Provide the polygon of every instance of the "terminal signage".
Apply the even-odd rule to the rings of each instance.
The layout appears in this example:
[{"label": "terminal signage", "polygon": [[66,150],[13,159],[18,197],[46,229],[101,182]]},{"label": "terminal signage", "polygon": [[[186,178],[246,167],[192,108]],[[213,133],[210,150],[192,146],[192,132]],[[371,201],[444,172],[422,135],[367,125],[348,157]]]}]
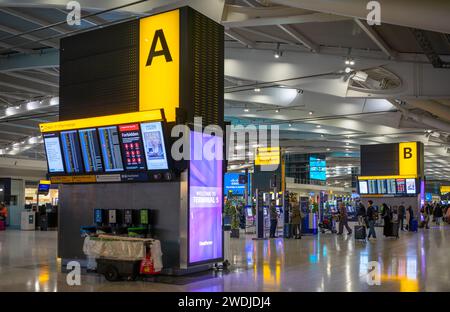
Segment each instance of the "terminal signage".
[{"label": "terminal signage", "polygon": [[416,195],[418,192],[417,179],[413,178],[390,178],[386,179],[364,179],[358,181],[359,195],[370,195],[405,196]]}]

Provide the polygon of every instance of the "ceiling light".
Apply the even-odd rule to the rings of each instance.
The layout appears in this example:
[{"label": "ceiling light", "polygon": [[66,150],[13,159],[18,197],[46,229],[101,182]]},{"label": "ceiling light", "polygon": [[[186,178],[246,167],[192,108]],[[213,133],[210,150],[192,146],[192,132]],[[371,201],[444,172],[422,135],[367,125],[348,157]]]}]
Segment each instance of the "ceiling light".
[{"label": "ceiling light", "polygon": [[324,137],[324,135],[322,134],[319,136]]},{"label": "ceiling light", "polygon": [[255,87],[254,90],[254,92],[260,92],[261,90],[259,87]]},{"label": "ceiling light", "polygon": [[344,150],[349,151],[349,149],[347,148]]},{"label": "ceiling light", "polygon": [[321,128],[321,125],[316,125],[316,128]]},{"label": "ceiling light", "polygon": [[20,105],[14,107],[16,108],[14,109],[19,110],[20,109]]},{"label": "ceiling light", "polygon": [[349,73],[353,70],[349,67],[346,67],[345,69],[345,73]]},{"label": "ceiling light", "polygon": [[274,54],[274,58],[278,59],[278,57],[279,59],[281,55],[281,51],[275,51]]},{"label": "ceiling light", "polygon": [[281,111],[278,109],[276,109],[275,112],[278,113]]},{"label": "ceiling light", "polygon": [[346,142],[346,145],[349,146],[351,144],[348,142]]},{"label": "ceiling light", "polygon": [[313,115],[313,111],[309,111],[308,115],[309,113],[309,115]]},{"label": "ceiling light", "polygon": [[332,149],[328,148],[325,150],[329,151]]},{"label": "ceiling light", "polygon": [[348,59],[345,60],[345,65],[350,65],[350,60]]},{"label": "ceiling light", "polygon": [[244,112],[249,112],[249,109],[248,108],[244,108]]},{"label": "ceiling light", "polygon": [[292,125],[293,124],[289,123],[289,127],[292,127]]},{"label": "ceiling light", "polygon": [[297,92],[299,94],[303,94],[304,92],[304,90],[300,89],[298,89]]},{"label": "ceiling light", "polygon": [[353,66],[354,64],[355,66],[355,61],[354,60],[350,60],[349,65]]}]

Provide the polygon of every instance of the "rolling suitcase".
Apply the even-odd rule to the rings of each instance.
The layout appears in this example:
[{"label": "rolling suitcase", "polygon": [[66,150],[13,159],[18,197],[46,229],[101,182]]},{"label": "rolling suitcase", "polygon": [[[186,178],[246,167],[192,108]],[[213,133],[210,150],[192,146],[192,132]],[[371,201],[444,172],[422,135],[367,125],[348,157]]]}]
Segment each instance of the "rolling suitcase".
[{"label": "rolling suitcase", "polygon": [[413,232],[417,232],[418,230],[418,221],[416,220],[412,220],[410,226],[409,231]]},{"label": "rolling suitcase", "polygon": [[389,237],[394,237],[399,238],[399,224],[397,223],[391,223],[387,234],[386,236]]},{"label": "rolling suitcase", "polygon": [[356,225],[354,228],[354,234],[355,240],[366,240],[366,228],[364,226]]}]

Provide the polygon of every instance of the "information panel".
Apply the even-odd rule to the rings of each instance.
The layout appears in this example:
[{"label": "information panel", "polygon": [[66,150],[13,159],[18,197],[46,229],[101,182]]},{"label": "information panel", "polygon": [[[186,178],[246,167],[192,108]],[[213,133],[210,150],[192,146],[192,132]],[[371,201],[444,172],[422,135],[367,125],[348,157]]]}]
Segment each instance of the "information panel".
[{"label": "information panel", "polygon": [[396,179],[396,186],[397,194],[405,194],[406,192],[406,186],[405,179]]},{"label": "information panel", "polygon": [[362,194],[368,194],[368,188],[367,181],[359,181],[359,193]]},{"label": "information panel", "polygon": [[116,126],[111,126],[107,127],[98,128],[104,166],[105,168],[105,172],[112,172],[123,171],[123,166],[119,140],[117,128]]},{"label": "information panel", "polygon": [[152,122],[148,123],[141,123],[141,129],[144,147],[145,153],[146,162],[148,170],[164,170],[168,169],[167,154],[166,154],[164,138],[161,122]]},{"label": "information panel", "polygon": [[415,194],[417,193],[416,184],[416,180],[414,179],[406,179],[406,193],[409,194]]},{"label": "information panel", "polygon": [[[222,152],[223,148],[223,138],[192,131],[190,132],[191,152],[191,157],[189,171],[189,214],[188,261],[190,265],[201,262],[222,258],[223,249],[222,224],[223,175],[222,160],[207,160],[211,157],[203,157],[199,160],[194,157],[195,149],[201,149],[204,145],[213,146]],[[203,142],[199,146],[195,146],[193,142]]]},{"label": "information panel", "polygon": [[61,151],[60,141],[57,133],[47,133],[43,135],[43,136],[46,153],[49,171],[49,173],[63,173],[64,171],[63,159]]},{"label": "information panel", "polygon": [[310,173],[309,171],[310,177],[310,179],[325,181],[326,179],[326,161],[325,159],[321,159],[314,156],[310,156],[309,159]]},{"label": "information panel", "polygon": [[82,158],[77,130],[71,130],[69,131],[65,131],[61,132],[61,138],[62,148],[64,156],[64,160],[66,168],[67,173],[83,173],[82,162]]},{"label": "information panel", "polygon": [[139,128],[139,124],[135,123],[137,124],[121,125],[119,127],[119,132],[121,140],[121,148],[124,162],[125,170],[145,170],[144,157],[144,152],[142,146],[141,136]]},{"label": "information panel", "polygon": [[101,154],[97,132],[95,128],[92,129],[87,129],[79,130],[79,134],[82,154],[84,163],[84,167],[86,172],[103,172],[103,167],[101,158]]}]

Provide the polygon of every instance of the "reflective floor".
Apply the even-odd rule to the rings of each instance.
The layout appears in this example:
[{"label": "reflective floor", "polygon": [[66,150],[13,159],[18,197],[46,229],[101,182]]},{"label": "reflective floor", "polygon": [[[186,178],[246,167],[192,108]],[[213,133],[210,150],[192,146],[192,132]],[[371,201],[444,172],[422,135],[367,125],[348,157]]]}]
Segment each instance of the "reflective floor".
[{"label": "reflective floor", "polygon": [[[29,232],[8,230],[0,233],[0,291],[216,291],[411,291],[450,291],[450,226],[434,226],[429,230],[420,229],[418,233],[401,232],[401,239],[382,238],[381,229],[377,229],[379,240],[366,243],[355,241],[352,237],[323,234],[316,236],[307,236],[300,240],[278,238],[264,241],[253,241],[251,235],[241,235],[241,239],[231,239],[232,267],[229,273],[211,272],[199,276],[180,279],[174,278],[163,278],[158,282],[107,282],[102,276],[95,274],[81,274],[81,286],[67,286],[65,273],[60,273],[60,264],[56,258],[56,232]],[[381,275],[374,271],[368,278],[368,267],[379,263]],[[380,285],[376,285],[378,276]]]}]

